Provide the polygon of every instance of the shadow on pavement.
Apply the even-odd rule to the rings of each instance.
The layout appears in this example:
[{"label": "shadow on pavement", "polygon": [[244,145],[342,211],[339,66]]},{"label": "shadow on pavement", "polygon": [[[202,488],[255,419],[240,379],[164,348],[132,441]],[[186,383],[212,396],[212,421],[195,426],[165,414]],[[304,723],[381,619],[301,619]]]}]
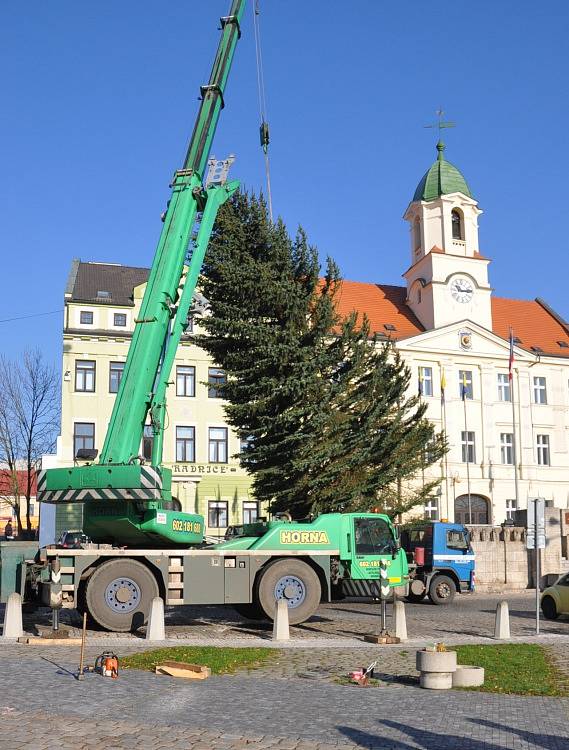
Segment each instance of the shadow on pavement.
[{"label": "shadow on pavement", "polygon": [[77,675],[73,672],[54,661],[44,656],[40,656],[41,659],[58,668],[57,674],[59,674],[74,677],[72,678],[77,679]]},{"label": "shadow on pavement", "polygon": [[511,741],[511,735],[516,735],[531,747],[546,750],[561,750],[567,746],[567,739],[552,735],[544,735],[504,725],[481,719],[469,718],[470,722],[500,731],[509,737],[505,744],[496,744],[492,741],[444,733],[438,733],[388,720],[378,720],[380,725],[400,732],[408,737],[414,744],[410,745],[403,741],[372,734],[355,728],[344,726],[337,726],[338,731],[351,741],[364,748],[388,748],[392,750],[417,750],[417,746],[423,750],[456,750],[463,747],[469,750],[503,750],[514,746]]}]

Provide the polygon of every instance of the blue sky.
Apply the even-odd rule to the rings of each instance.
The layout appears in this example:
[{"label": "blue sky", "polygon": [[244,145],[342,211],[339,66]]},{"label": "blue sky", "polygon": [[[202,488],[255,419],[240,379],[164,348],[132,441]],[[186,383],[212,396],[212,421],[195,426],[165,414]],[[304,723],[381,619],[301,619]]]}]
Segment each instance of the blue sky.
[{"label": "blue sky", "polygon": [[[322,255],[332,255],[348,279],[398,284],[409,262],[408,231],[402,215],[420,178],[435,158],[436,131],[425,129],[440,104],[457,127],[445,132],[446,157],[461,169],[484,213],[480,220],[481,251],[493,260],[489,272],[496,295],[520,298],[544,297],[565,318],[569,317],[567,290],[569,243],[567,200],[569,149],[566,133],[569,119],[569,3],[559,0],[539,4],[528,0],[481,0],[477,3],[292,0],[261,0],[263,49],[271,137],[271,160],[274,205],[292,230],[301,223]],[[173,0],[168,4],[145,0],[31,3],[3,3],[0,12],[1,119],[0,244],[3,277],[0,320],[62,309],[64,284],[72,258],[144,265],[151,263],[172,171],[181,163],[197,109],[198,86],[206,82],[218,39],[217,18],[227,12],[230,0]],[[231,175],[256,191],[264,186],[264,167],[258,141],[258,112],[250,0],[214,148],[216,156],[238,155]],[[38,345],[53,362],[60,359],[62,317],[56,314],[0,324],[0,350],[9,354]]]}]

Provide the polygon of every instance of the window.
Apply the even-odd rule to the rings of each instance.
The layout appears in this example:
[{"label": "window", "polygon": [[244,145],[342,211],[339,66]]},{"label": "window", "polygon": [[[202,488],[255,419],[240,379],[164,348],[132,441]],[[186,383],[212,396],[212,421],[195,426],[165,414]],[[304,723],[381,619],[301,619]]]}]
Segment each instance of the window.
[{"label": "window", "polygon": [[176,371],[176,395],[186,397],[195,397],[195,366],[177,366]]},{"label": "window", "polygon": [[533,379],[534,397],[534,404],[547,404],[546,377],[535,376]]},{"label": "window", "polygon": [[501,464],[513,464],[513,433],[501,433],[500,436],[501,460]]},{"label": "window", "polygon": [[[459,394],[461,398],[473,399],[473,382],[472,371],[463,370],[459,370]],[[464,388],[464,394],[462,393]]]},{"label": "window", "polygon": [[421,243],[421,232],[420,219],[416,217],[413,227],[413,238],[414,250],[420,249]]},{"label": "window", "polygon": [[115,327],[126,327],[127,321],[127,317],[126,313],[114,313],[113,323]]},{"label": "window", "polygon": [[251,501],[243,501],[243,523],[246,524],[254,523],[258,517],[258,503]]},{"label": "window", "polygon": [[511,393],[509,377],[508,373],[498,373],[497,377],[498,387],[498,400],[504,402],[511,402]]},{"label": "window", "polygon": [[95,361],[80,360],[76,360],[75,375],[75,391],[84,392],[95,392],[95,374],[96,370]]},{"label": "window", "polygon": [[185,462],[191,462],[195,461],[195,428],[188,426],[178,426],[176,429],[176,461]]},{"label": "window", "polygon": [[517,509],[517,503],[515,499],[506,499],[506,521],[514,521],[514,514]]},{"label": "window", "polygon": [[544,434],[538,434],[536,437],[537,457],[537,461],[538,465],[550,466],[550,453],[549,436]]},{"label": "window", "polygon": [[438,498],[434,497],[430,497],[428,503],[424,507],[424,518],[427,520],[439,520],[439,513]]},{"label": "window", "polygon": [[209,461],[215,463],[227,463],[228,445],[228,432],[227,428],[209,427]]},{"label": "window", "polygon": [[461,214],[459,210],[453,209],[451,213],[452,231],[452,238],[459,240],[464,240],[463,223]]},{"label": "window", "polygon": [[464,532],[459,530],[453,529],[455,530],[448,530],[446,536],[446,543],[447,547],[451,549],[468,550],[469,546],[468,540]]},{"label": "window", "polygon": [[30,503],[29,506],[29,512],[30,516],[34,516],[35,514],[35,508],[34,503]]},{"label": "window", "polygon": [[95,449],[95,427],[94,423],[88,423],[76,422],[74,426],[73,443],[74,447],[73,456],[75,457],[79,449]]},{"label": "window", "polygon": [[423,396],[433,396],[433,388],[432,367],[425,367],[421,366],[419,369],[419,375],[420,391]]},{"label": "window", "polygon": [[109,393],[118,393],[119,387],[122,377],[124,370],[125,363],[121,362],[111,362],[109,369]]},{"label": "window", "polygon": [[93,312],[91,311],[80,311],[80,324],[85,325],[92,325],[93,323]]},{"label": "window", "polygon": [[142,454],[145,459],[151,461],[152,457],[152,453],[154,440],[154,436],[153,429],[151,425],[145,425],[143,431],[142,450]]},{"label": "window", "polygon": [[356,551],[356,555],[372,555],[391,554],[394,548],[395,544],[391,531],[386,521],[380,518],[356,518],[354,522],[355,527]]},{"label": "window", "polygon": [[222,398],[222,395],[219,388],[226,383],[226,376],[224,371],[219,368],[208,368],[208,398]]},{"label": "window", "polygon": [[228,503],[225,501],[209,501],[208,506],[208,526],[211,528],[226,528],[228,525]]},{"label": "window", "polygon": [[462,431],[461,434],[462,458],[462,462],[467,463],[475,463],[475,433],[472,431]]}]

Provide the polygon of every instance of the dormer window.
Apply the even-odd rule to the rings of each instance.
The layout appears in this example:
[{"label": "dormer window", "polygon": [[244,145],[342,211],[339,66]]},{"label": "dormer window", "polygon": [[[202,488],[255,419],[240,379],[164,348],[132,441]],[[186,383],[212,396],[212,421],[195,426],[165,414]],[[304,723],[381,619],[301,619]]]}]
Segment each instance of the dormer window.
[{"label": "dormer window", "polygon": [[452,238],[458,240],[464,241],[464,233],[463,218],[461,213],[458,209],[453,209],[451,213],[452,231]]}]

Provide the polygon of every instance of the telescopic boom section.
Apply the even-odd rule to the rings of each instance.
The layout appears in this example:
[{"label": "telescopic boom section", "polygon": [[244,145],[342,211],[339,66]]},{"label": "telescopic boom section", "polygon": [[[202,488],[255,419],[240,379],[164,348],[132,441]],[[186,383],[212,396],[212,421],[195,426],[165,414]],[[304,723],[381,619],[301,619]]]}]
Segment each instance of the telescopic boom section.
[{"label": "telescopic boom section", "polygon": [[139,455],[143,430],[159,374],[162,356],[183,284],[184,270],[190,238],[198,212],[204,211],[207,199],[202,182],[220,112],[224,104],[224,93],[240,31],[240,23],[246,0],[233,0],[229,15],[221,19],[222,34],[208,84],[201,87],[201,104],[183,168],[175,173],[172,185],[172,194],[131,343],[119,391],[116,398],[100,460],[100,464],[128,464]]}]

